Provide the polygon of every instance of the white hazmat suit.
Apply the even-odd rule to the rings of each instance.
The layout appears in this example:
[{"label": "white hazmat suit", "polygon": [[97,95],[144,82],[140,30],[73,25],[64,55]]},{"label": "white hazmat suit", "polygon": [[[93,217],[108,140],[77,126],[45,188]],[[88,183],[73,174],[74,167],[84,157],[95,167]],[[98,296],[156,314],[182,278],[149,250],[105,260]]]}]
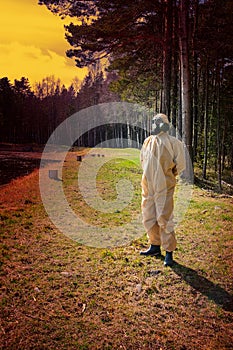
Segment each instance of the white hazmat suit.
[{"label": "white hazmat suit", "polygon": [[[156,135],[152,135],[145,139],[141,150],[140,157],[143,172],[141,186],[142,184],[142,202],[141,206],[142,210],[143,224],[147,232],[150,245],[161,246],[168,252],[174,251],[176,247],[176,240],[174,231],[173,212],[174,205],[173,198],[176,182],[176,175],[182,172],[185,168],[185,156],[183,143],[174,137],[170,136],[167,132],[161,131]],[[159,117],[162,118],[163,122],[169,124],[167,116],[159,113]]]}]

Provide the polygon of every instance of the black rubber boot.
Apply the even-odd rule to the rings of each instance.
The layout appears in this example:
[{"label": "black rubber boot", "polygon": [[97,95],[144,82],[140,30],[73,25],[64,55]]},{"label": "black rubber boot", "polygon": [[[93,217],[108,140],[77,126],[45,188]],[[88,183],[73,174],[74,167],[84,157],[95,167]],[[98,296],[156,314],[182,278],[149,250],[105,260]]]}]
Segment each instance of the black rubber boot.
[{"label": "black rubber boot", "polygon": [[160,245],[159,247],[159,245],[150,245],[149,249],[145,251],[140,251],[140,255],[147,256],[157,256],[161,255]]},{"label": "black rubber boot", "polygon": [[166,252],[165,260],[164,261],[164,265],[167,266],[172,266],[174,262],[173,259],[173,252]]}]

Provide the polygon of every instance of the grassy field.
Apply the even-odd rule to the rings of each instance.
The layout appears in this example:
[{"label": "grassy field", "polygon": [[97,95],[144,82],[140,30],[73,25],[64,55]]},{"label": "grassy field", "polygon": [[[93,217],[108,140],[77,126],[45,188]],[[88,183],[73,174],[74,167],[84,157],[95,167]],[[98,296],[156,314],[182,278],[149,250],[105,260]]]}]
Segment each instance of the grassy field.
[{"label": "grassy field", "polygon": [[[233,217],[233,198],[195,187],[189,207],[183,220],[177,228],[178,247],[174,255],[176,263],[172,268],[164,268],[162,258],[144,258],[139,255],[139,250],[147,246],[147,239],[145,234],[125,246],[100,249],[79,244],[58,231],[47,215],[41,200],[38,183],[38,169],[29,175],[13,181],[0,189],[1,241],[1,305],[0,348],[5,350],[52,349],[105,350],[116,349],[139,350],[163,350],[167,349],[192,350],[204,350],[233,349],[233,281],[232,277]],[[117,198],[116,187],[116,175],[126,177],[133,182],[135,187],[133,199],[128,206],[113,213],[99,213],[97,209],[91,209],[85,202],[77,187],[77,161],[75,152],[70,152],[67,156],[63,171],[63,188],[72,209],[86,221],[98,227],[108,226],[114,232],[140,212],[140,179],[141,175],[136,154],[130,154],[131,160],[115,157],[100,168],[97,179],[97,191],[103,200],[112,201]]]}]

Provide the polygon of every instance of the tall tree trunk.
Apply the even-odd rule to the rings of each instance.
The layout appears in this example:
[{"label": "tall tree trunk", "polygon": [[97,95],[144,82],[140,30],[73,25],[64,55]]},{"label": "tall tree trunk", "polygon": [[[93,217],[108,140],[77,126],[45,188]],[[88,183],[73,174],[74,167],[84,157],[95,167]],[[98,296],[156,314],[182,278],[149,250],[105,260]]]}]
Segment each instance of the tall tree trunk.
[{"label": "tall tree trunk", "polygon": [[180,57],[180,64],[181,86],[181,104],[183,125],[184,137],[184,141],[192,161],[192,125],[191,102],[191,90],[189,58],[189,53],[188,30],[188,23],[190,0],[180,0],[179,13],[179,35]]},{"label": "tall tree trunk", "polygon": [[221,142],[221,134],[220,136],[221,130],[221,124],[220,117],[221,119],[220,110],[220,87],[219,76],[217,76],[218,81],[217,84],[217,134],[216,132],[217,140],[217,165],[218,183],[218,188],[221,192],[222,186],[222,159],[221,155],[222,151]]},{"label": "tall tree trunk", "polygon": [[193,161],[197,160],[196,159],[197,152],[198,134],[198,55],[196,50],[197,42],[198,23],[199,9],[199,0],[195,0],[194,5],[194,24],[192,41],[193,51]]},{"label": "tall tree trunk", "polygon": [[172,34],[173,28],[172,24],[173,12],[173,0],[164,0],[165,4],[164,27],[164,35],[165,41],[164,39],[163,60],[163,85],[162,108],[162,112],[169,116],[170,118],[170,112],[171,106],[170,108],[171,88],[171,73],[172,51]]},{"label": "tall tree trunk", "polygon": [[196,160],[197,151],[198,135],[198,68],[197,55],[195,52],[193,57],[194,61],[193,66],[194,64],[194,68],[193,75],[194,73],[193,86],[193,160]]},{"label": "tall tree trunk", "polygon": [[182,103],[181,82],[181,76],[179,76],[179,80],[178,89],[179,93],[178,104],[178,110],[177,127],[178,135],[179,139],[183,140],[183,129],[182,112]]},{"label": "tall tree trunk", "polygon": [[204,116],[204,151],[203,170],[202,175],[204,179],[206,179],[206,175],[208,156],[208,114],[209,96],[208,90],[209,88],[209,77],[208,62],[207,60],[206,67],[205,88],[205,97]]},{"label": "tall tree trunk", "polygon": [[171,120],[175,131],[176,131],[178,124],[178,108],[177,110],[178,104],[178,93],[179,81],[177,72],[179,71],[179,58],[177,49],[176,49],[179,45],[177,32],[178,24],[178,16],[177,9],[174,5],[173,20],[173,43],[172,64],[172,88],[171,93],[172,91],[171,98]]}]

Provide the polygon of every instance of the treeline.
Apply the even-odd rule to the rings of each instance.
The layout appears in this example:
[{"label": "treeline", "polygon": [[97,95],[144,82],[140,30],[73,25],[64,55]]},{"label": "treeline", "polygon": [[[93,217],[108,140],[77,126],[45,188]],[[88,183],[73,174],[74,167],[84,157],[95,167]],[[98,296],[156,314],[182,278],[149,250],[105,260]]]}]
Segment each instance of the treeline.
[{"label": "treeline", "polygon": [[[233,55],[233,5],[232,0],[130,0],[126,2],[117,0],[77,1],[39,0],[39,4],[45,4],[48,9],[62,17],[69,16],[79,19],[78,26],[72,23],[66,27],[66,37],[71,46],[67,53],[68,57],[74,57],[78,67],[89,67],[90,72],[78,90],[73,86],[65,88],[56,83],[51,85],[46,79],[32,92],[27,79],[23,78],[11,85],[7,78],[2,78],[0,86],[0,110],[1,140],[12,142],[33,142],[44,143],[58,124],[74,112],[98,103],[124,100],[148,106],[152,111],[166,113],[186,144],[193,162],[202,168],[202,177],[207,178],[208,167],[214,169],[218,175],[219,188],[224,169],[229,171],[233,169]],[[115,130],[110,130],[113,135],[120,135],[120,138],[135,137],[133,130],[120,124]],[[80,143],[92,146],[95,138],[102,139],[105,133],[100,130],[84,136]],[[107,77],[96,68],[102,58],[109,60]],[[141,133],[142,139],[146,135]]]},{"label": "treeline", "polygon": [[[129,18],[127,22],[132,28],[130,34],[132,39],[131,43],[124,41],[120,48],[113,50],[109,70],[117,70],[120,78],[112,84],[113,91],[119,93],[121,97],[130,101],[143,102],[153,109],[167,114],[178,133],[186,143],[194,163],[201,167],[203,178],[207,178],[208,167],[214,169],[218,175],[219,181],[219,187],[221,187],[221,177],[225,168],[233,170],[233,50],[232,24],[233,20],[233,1],[206,0],[202,1],[198,0],[167,0],[165,1],[150,1],[144,2],[138,1],[134,11],[135,15],[134,19]],[[71,25],[68,29],[72,36],[72,42],[76,43],[88,33],[83,26],[81,33],[75,34]],[[103,21],[105,15],[99,19],[99,25],[103,30],[107,20]],[[130,1],[125,11],[133,11],[134,2]],[[94,38],[97,33],[94,27],[95,23],[91,32]],[[87,45],[86,57],[91,54]],[[115,1],[116,9],[119,2]]]},{"label": "treeline", "polygon": [[75,57],[78,67],[90,66],[102,58],[108,56],[110,64],[109,71],[118,71],[119,79],[111,86],[123,99],[145,104],[158,112],[163,112],[167,114],[184,141],[194,162],[202,166],[204,179],[207,175],[207,170],[209,166],[217,171],[221,188],[221,176],[224,168],[233,168],[232,118],[233,112],[232,96],[233,92],[233,5],[232,0],[134,0],[123,1],[115,0],[110,1],[102,0],[85,2],[81,1],[72,2],[68,0],[61,1],[39,0],[39,4],[46,5],[49,10],[63,17],[68,16],[75,17],[80,20],[80,24],[66,26],[66,37],[71,46],[67,53],[68,57]]},{"label": "treeline", "polygon": [[[109,85],[116,77],[115,73],[108,73],[105,77],[102,71],[91,70],[82,83],[71,84],[67,89],[60,81],[52,76],[44,78],[41,83],[36,83],[34,89],[31,88],[29,80],[23,76],[20,80],[14,80],[13,85],[6,76],[0,79],[0,142],[17,143],[31,143],[44,144],[59,124],[76,112],[90,106],[105,102],[120,101],[117,94],[109,90]],[[88,146],[92,141],[84,137],[85,145]],[[83,141],[79,140],[80,144]]]}]

